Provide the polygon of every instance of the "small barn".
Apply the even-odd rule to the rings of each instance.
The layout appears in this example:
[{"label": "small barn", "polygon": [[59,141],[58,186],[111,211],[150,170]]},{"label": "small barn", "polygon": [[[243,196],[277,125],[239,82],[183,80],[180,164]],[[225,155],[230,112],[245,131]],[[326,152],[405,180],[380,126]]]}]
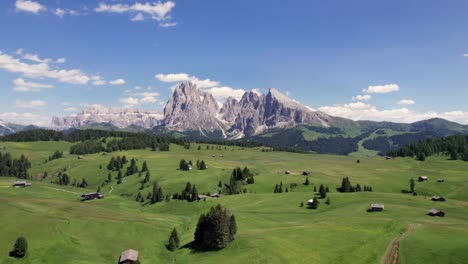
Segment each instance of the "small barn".
[{"label": "small barn", "polygon": [[206,195],[199,195],[198,194],[197,199],[200,200],[206,201],[207,197]]},{"label": "small barn", "polygon": [[80,197],[82,201],[89,200],[99,199],[103,199],[104,197],[103,195],[97,192],[93,192],[95,193],[90,193],[82,194]]},{"label": "small barn", "polygon": [[437,179],[437,182],[442,183],[440,182],[444,182],[444,179]]},{"label": "small barn", "polygon": [[445,198],[438,196],[432,196],[431,200],[434,201],[445,201]]},{"label": "small barn", "polygon": [[119,264],[132,264],[139,263],[138,261],[139,253],[138,251],[131,249],[129,249],[122,252],[120,257],[119,260]]},{"label": "small barn", "polygon": [[309,176],[310,174],[310,172],[306,171],[305,171],[301,174],[304,176]]},{"label": "small barn", "polygon": [[383,211],[384,209],[384,205],[382,204],[371,204],[370,209],[370,211]]},{"label": "small barn", "polygon": [[418,181],[421,182],[428,181],[428,177],[426,176],[419,176]]},{"label": "small barn", "polygon": [[18,188],[22,188],[31,186],[31,183],[25,182],[27,181],[19,180],[15,180],[12,186]]},{"label": "small barn", "polygon": [[290,173],[291,175],[291,171],[287,170],[286,172],[285,170],[285,174],[289,175]]},{"label": "small barn", "polygon": [[433,208],[432,208],[428,211],[428,215],[431,216],[438,216],[442,217],[445,216],[445,213],[437,209]]},{"label": "small barn", "polygon": [[219,198],[220,196],[221,195],[217,193],[214,193],[210,195],[212,196],[210,197],[215,198]]},{"label": "small barn", "polygon": [[313,198],[307,201],[309,202],[307,204],[311,209],[314,203],[314,198]]}]

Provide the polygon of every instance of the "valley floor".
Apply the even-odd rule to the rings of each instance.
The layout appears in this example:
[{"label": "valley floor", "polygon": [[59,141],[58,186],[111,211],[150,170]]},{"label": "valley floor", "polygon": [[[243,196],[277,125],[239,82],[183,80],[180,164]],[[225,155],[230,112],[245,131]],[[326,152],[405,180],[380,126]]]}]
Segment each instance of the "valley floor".
[{"label": "valley floor", "polygon": [[[67,153],[65,158],[44,163],[45,159],[56,150],[68,151],[69,143],[36,142],[32,143],[5,143],[6,149],[15,156],[24,153],[33,163],[32,174],[37,175],[47,170],[49,176],[65,168],[72,179],[85,179],[89,183],[88,190],[51,183],[53,178],[40,181],[34,180],[29,188],[11,188],[12,178],[0,177],[0,207],[2,227],[0,231],[0,263],[116,263],[122,250],[131,248],[139,251],[141,263],[381,263],[392,242],[411,226],[412,230],[399,239],[399,263],[464,263],[468,257],[468,185],[468,162],[450,161],[443,157],[431,157],[424,162],[400,158],[388,160],[378,157],[366,157],[356,164],[356,158],[345,156],[298,154],[276,152],[261,152],[261,148],[243,149],[236,147],[207,149],[203,144],[200,151],[194,143],[189,150],[171,145],[170,152],[155,152],[144,150],[111,153],[106,156],[100,154],[86,155],[81,159]],[[129,159],[136,158],[140,169],[143,161],[147,161],[151,174],[151,181],[157,180],[165,193],[180,192],[188,181],[197,186],[199,192],[217,192],[219,180],[227,184],[232,169],[237,166],[248,166],[255,174],[255,184],[246,186],[249,193],[196,202],[189,202],[176,200],[143,206],[134,200],[142,179],[135,175],[125,177],[123,184],[117,184],[115,179],[101,188],[105,199],[82,202],[77,199],[78,194],[95,190],[108,176],[106,166],[112,155],[125,155]],[[212,252],[195,252],[190,247],[199,215],[218,203],[230,209],[236,215],[238,231],[235,241],[223,250]],[[317,210],[300,207],[301,202],[305,203],[314,196],[314,186],[329,185],[330,206],[322,199]],[[342,194],[335,191],[345,176],[350,178],[352,184],[371,185],[374,191]],[[10,258],[8,254],[18,236],[25,236],[29,244],[28,255],[23,259]],[[194,161],[204,159],[209,167],[206,171],[193,170],[186,172],[176,170],[181,158]],[[179,230],[182,247],[174,253],[164,247],[174,226]],[[430,181],[416,184],[417,196],[401,193],[401,189],[409,189],[409,179],[426,174]],[[286,187],[298,184],[287,193],[273,194],[274,185],[281,182]],[[385,211],[370,213],[366,210],[372,202],[385,204]],[[445,217],[428,217],[427,210],[434,207],[447,213]],[[311,185],[305,186],[302,171],[310,171]],[[439,195],[448,198],[446,202],[431,202],[431,195]],[[142,192],[144,197],[152,190],[149,183]],[[437,178],[443,178],[445,183],[436,183]]]}]

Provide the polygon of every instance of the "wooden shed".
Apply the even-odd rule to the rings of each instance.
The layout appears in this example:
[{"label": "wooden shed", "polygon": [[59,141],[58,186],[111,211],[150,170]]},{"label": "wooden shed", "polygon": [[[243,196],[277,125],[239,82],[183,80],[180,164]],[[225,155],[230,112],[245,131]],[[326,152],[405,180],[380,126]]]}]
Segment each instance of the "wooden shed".
[{"label": "wooden shed", "polygon": [[437,209],[433,208],[432,207],[429,211],[428,209],[428,215],[433,216],[438,216],[442,217],[445,216],[445,213]]},{"label": "wooden shed", "polygon": [[122,252],[119,260],[119,264],[132,264],[139,263],[138,259],[139,255],[138,251],[131,249],[129,249]]},{"label": "wooden shed", "polygon": [[438,196],[432,196],[431,200],[434,201],[445,201],[445,198]]},{"label": "wooden shed", "polygon": [[371,204],[370,209],[372,211],[383,211],[384,209],[384,205],[382,204]]},{"label": "wooden shed", "polygon": [[198,194],[197,199],[200,200],[206,201],[207,197],[206,195],[199,195]]},{"label": "wooden shed", "polygon": [[31,186],[31,183],[21,180],[15,180],[12,186],[18,188],[22,188]]},{"label": "wooden shed", "polygon": [[428,181],[428,177],[426,176],[419,176],[418,180],[419,182]]}]

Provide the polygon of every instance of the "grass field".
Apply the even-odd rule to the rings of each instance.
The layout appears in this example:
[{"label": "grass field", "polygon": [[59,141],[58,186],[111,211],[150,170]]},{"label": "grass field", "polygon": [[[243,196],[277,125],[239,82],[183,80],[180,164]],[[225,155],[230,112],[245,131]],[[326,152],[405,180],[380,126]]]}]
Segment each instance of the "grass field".
[{"label": "grass field", "polygon": [[[13,178],[0,177],[0,209],[3,226],[0,230],[0,263],[116,263],[121,251],[130,248],[140,251],[141,263],[380,263],[391,242],[411,224],[415,229],[400,240],[400,263],[465,263],[468,258],[468,187],[468,162],[450,161],[443,157],[430,157],[424,162],[401,158],[388,160],[378,157],[360,157],[361,163],[356,163],[356,157],[272,152],[263,152],[259,149],[226,148],[207,150],[204,144],[198,152],[196,143],[188,150],[172,144],[170,152],[155,152],[143,150],[87,155],[82,160],[67,153],[71,144],[60,142],[36,142],[32,143],[1,143],[15,156],[24,153],[32,162],[31,175],[37,175],[46,171],[52,175],[65,168],[72,179],[87,179],[89,190],[52,184],[53,177],[40,182],[34,180],[32,187],[23,189],[10,188]],[[141,179],[137,175],[127,176],[119,186],[116,179],[100,188],[106,199],[83,202],[76,200],[79,193],[96,190],[107,177],[108,172],[105,168],[112,155],[124,155],[128,158],[136,158],[140,169],[143,161],[147,161],[151,174],[151,181],[158,181],[165,193],[180,192],[188,181],[196,185],[199,192],[216,192],[218,181],[227,183],[232,169],[237,166],[248,166],[255,174],[255,184],[247,186],[248,194],[226,196],[201,202],[172,201],[144,206],[134,201]],[[195,252],[185,245],[191,242],[199,215],[218,203],[230,209],[237,217],[238,231],[235,241],[223,250],[214,252]],[[298,206],[314,196],[313,187],[321,184],[329,186],[331,205],[326,205],[323,199],[317,211]],[[374,192],[342,194],[335,191],[344,176],[350,177],[351,184],[372,185]],[[23,260],[8,257],[16,238],[22,235],[29,240],[29,253]],[[176,170],[181,158],[194,161],[204,159],[210,169],[204,171],[193,170],[186,172]],[[173,227],[177,227],[182,240],[182,248],[173,253],[165,249],[165,244]],[[416,184],[417,196],[402,194],[400,190],[409,188],[409,180],[425,174],[431,180]],[[282,182],[285,187],[297,182],[298,187],[289,193],[273,194],[274,185]],[[385,203],[385,211],[378,213],[365,212],[370,203]],[[442,210],[447,214],[442,218],[433,218],[425,215],[432,206]],[[44,162],[56,149],[65,151],[65,158]],[[310,171],[313,185],[305,186],[302,171]],[[445,203],[435,203],[430,200],[430,195],[440,195],[448,199]],[[151,191],[151,183],[142,192],[144,196]],[[445,178],[445,183],[436,183],[437,178]],[[293,174],[285,175],[285,170],[290,170]]]}]

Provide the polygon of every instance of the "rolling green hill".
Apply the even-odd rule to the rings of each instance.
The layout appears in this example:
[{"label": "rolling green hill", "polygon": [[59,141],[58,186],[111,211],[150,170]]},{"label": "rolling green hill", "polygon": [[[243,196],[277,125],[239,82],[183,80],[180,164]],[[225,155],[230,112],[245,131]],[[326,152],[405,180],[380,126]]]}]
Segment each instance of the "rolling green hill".
[{"label": "rolling green hill", "polygon": [[[142,263],[313,263],[380,263],[392,241],[411,225],[415,229],[400,240],[400,263],[463,263],[468,256],[466,251],[468,231],[467,163],[462,161],[450,161],[443,157],[430,157],[423,163],[410,158],[399,158],[388,160],[378,157],[361,157],[359,164],[354,157],[347,156],[262,152],[262,148],[216,147],[207,149],[205,145],[192,144],[190,149],[172,144],[169,152],[156,152],[145,150],[114,152],[107,155],[98,154],[84,155],[82,159],[67,153],[71,144],[66,142],[35,142],[25,143],[1,142],[7,151],[17,156],[23,153],[32,161],[31,173],[34,177],[46,171],[51,177],[42,181],[33,180],[30,188],[11,188],[12,178],[0,177],[0,209],[4,228],[0,229],[0,263],[116,263],[121,251],[131,247],[139,251]],[[151,183],[156,180],[166,193],[180,192],[188,181],[197,186],[199,193],[218,191],[218,182],[227,183],[232,169],[237,166],[248,166],[255,175],[255,184],[246,185],[247,193],[195,202],[176,200],[143,206],[134,200],[143,179],[136,174],[124,178],[123,184],[116,184],[116,179],[100,188],[106,198],[102,200],[81,202],[76,199],[79,194],[95,190],[108,178],[106,166],[112,156],[135,158],[140,169],[143,161],[147,161],[151,174],[151,181],[142,191],[144,198],[151,189]],[[195,252],[187,246],[192,240],[199,215],[218,203],[228,208],[236,215],[238,228],[236,240],[224,250],[212,252]],[[314,196],[314,187],[321,184],[330,187],[330,206],[322,199],[317,211],[298,206]],[[89,184],[87,189],[53,184],[55,174],[65,169],[72,179],[85,179]],[[28,239],[30,249],[25,259],[15,259],[7,256],[16,238],[22,235]],[[335,191],[344,176],[349,177],[352,184],[371,185],[375,191],[343,194]],[[194,161],[205,160],[209,168],[204,171],[176,171],[181,158]],[[180,231],[182,248],[173,253],[164,248],[173,226]],[[417,196],[401,193],[401,189],[409,189],[408,180],[425,174],[431,180],[416,184]],[[378,213],[365,212],[370,203],[385,203],[385,211]],[[446,212],[445,218],[433,218],[425,215],[432,206]],[[273,194],[274,185],[281,182],[290,189],[289,193]],[[63,150],[66,157],[44,163],[55,150]],[[312,185],[303,185],[302,171],[310,171]],[[430,195],[439,195],[448,199],[445,203],[430,202]],[[437,178],[445,178],[445,183],[436,183]],[[290,188],[293,183],[297,184],[297,188]]]}]

